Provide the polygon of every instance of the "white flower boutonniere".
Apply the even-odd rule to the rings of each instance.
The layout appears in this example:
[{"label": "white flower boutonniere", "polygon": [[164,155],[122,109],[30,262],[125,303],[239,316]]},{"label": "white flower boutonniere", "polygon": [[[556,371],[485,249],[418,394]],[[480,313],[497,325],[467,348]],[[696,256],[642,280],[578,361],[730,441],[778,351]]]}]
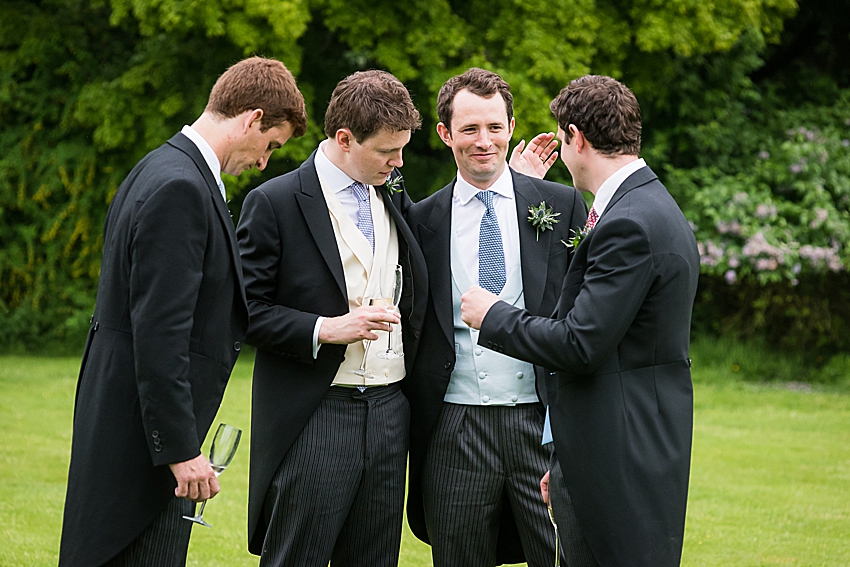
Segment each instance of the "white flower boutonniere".
[{"label": "white flower boutonniere", "polygon": [[561,221],[555,218],[561,214],[553,211],[552,207],[547,207],[544,200],[537,207],[533,206],[529,207],[529,215],[528,220],[536,230],[537,239],[539,242],[539,233],[548,230],[553,230],[553,225]]},{"label": "white flower boutonniere", "polygon": [[404,191],[403,182],[403,176],[400,174],[395,177],[388,177],[385,183],[387,190],[390,195]]}]

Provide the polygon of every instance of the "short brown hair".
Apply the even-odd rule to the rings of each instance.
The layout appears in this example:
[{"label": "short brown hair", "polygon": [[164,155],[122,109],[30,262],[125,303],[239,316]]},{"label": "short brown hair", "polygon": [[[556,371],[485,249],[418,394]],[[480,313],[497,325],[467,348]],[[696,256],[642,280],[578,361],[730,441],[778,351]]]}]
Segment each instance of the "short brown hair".
[{"label": "short brown hair", "polygon": [[437,108],[438,118],[451,133],[451,122],[453,111],[453,101],[457,93],[465,89],[478,96],[489,98],[497,93],[501,95],[505,103],[508,122],[513,118],[513,98],[508,84],[496,73],[479,68],[471,68],[464,73],[451,78],[442,86],[438,95]]},{"label": "short brown hair", "polygon": [[367,70],[353,73],[339,82],[333,92],[325,115],[324,132],[329,138],[333,138],[338,130],[345,128],[349,129],[357,142],[361,143],[383,129],[392,132],[418,129],[421,125],[421,117],[414,105],[407,89],[396,77],[387,72],[379,70]]},{"label": "short brown hair", "polygon": [[252,57],[234,64],[219,77],[212,89],[205,111],[227,118],[231,118],[255,109],[262,109],[264,113],[261,122],[261,131],[265,132],[270,128],[280,126],[285,120],[293,126],[293,137],[299,137],[305,134],[307,125],[307,118],[303,96],[297,87],[293,75],[280,61],[259,57]]},{"label": "short brown hair", "polygon": [[641,143],[641,116],[639,104],[632,91],[623,84],[611,77],[596,75],[586,75],[570,82],[550,104],[550,108],[560,127],[565,133],[567,142],[572,138],[568,128],[571,123],[582,133],[594,149],[605,155],[639,155]]}]

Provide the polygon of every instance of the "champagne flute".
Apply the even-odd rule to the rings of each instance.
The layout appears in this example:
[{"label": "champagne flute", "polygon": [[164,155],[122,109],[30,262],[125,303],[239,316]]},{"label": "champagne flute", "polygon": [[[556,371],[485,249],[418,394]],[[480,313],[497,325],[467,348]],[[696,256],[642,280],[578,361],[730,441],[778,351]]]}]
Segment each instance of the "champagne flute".
[{"label": "champagne flute", "polygon": [[548,507],[548,511],[550,519],[555,531],[555,567],[560,567],[560,547],[559,534],[558,527],[556,523],[553,510],[551,504]]},{"label": "champagne flute", "polygon": [[[373,379],[376,377],[368,372],[365,367],[369,349],[373,341],[368,339],[363,339],[364,347],[364,354],[361,361],[359,369],[353,369],[347,371],[349,372],[361,376],[368,379]],[[378,304],[383,302],[383,300],[378,298],[373,298],[368,301],[370,306]]]},{"label": "champagne flute", "polygon": [[[226,424],[221,423],[218,427],[211,446],[209,460],[217,478],[224,471],[230,463],[235,453],[241,438],[242,430]],[[184,519],[209,527],[213,527],[205,521],[202,516],[207,500],[204,500],[196,516],[183,516]]]},{"label": "champagne flute", "polygon": [[[380,267],[379,276],[379,287],[385,307],[390,314],[396,312],[400,299],[402,291],[402,266],[395,264]],[[386,351],[377,354],[376,356],[383,359],[398,359],[403,357],[403,353],[396,352],[392,347],[392,326],[388,323],[388,346]]]}]

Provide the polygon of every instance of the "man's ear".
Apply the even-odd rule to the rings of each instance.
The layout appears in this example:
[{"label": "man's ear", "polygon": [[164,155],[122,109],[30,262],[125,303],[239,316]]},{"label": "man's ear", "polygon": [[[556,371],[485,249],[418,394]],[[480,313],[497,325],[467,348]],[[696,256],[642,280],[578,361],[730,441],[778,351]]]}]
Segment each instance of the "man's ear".
[{"label": "man's ear", "polygon": [[255,109],[247,113],[245,119],[243,123],[243,130],[246,134],[255,123],[260,127],[264,113],[263,109]]},{"label": "man's ear", "polygon": [[346,128],[342,128],[336,131],[335,138],[337,144],[341,150],[346,152],[350,151],[352,145],[355,141],[354,137],[350,130]]},{"label": "man's ear", "polygon": [[589,144],[583,134],[573,123],[568,126],[569,131],[572,136],[571,142],[575,144],[575,148],[576,152],[580,153],[589,146]]},{"label": "man's ear", "polygon": [[436,131],[441,139],[448,147],[452,147],[452,142],[451,133],[449,129],[441,122],[439,122],[436,127]]}]

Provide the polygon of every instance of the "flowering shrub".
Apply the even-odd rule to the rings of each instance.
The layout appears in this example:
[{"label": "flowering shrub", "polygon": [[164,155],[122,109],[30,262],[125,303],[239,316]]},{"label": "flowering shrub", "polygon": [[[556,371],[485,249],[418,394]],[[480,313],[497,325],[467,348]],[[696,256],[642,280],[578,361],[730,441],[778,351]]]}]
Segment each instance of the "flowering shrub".
[{"label": "flowering shrub", "polygon": [[801,277],[810,274],[846,271],[850,265],[850,96],[844,96],[834,109],[844,119],[824,126],[808,125],[787,129],[780,137],[764,139],[763,149],[753,157],[751,169],[728,175],[706,167],[685,171],[674,171],[672,184],[686,186],[683,208],[697,236],[703,273],[721,277],[730,285],[746,280],[755,280],[762,284],[783,281],[796,285]]}]

